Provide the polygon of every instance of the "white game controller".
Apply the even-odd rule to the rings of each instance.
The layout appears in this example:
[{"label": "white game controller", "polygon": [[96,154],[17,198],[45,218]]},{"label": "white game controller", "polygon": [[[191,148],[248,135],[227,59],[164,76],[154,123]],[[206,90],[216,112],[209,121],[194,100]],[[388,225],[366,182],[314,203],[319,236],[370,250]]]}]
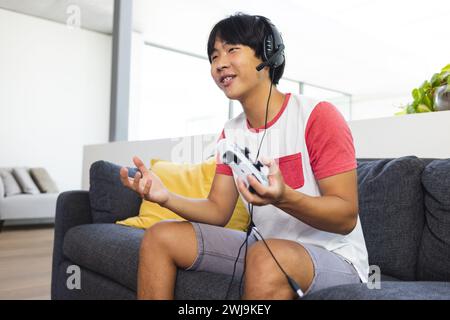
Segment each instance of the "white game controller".
[{"label": "white game controller", "polygon": [[241,149],[237,144],[228,142],[226,139],[221,139],[218,144],[218,149],[221,161],[225,164],[229,165],[233,171],[234,175],[240,178],[244,183],[251,193],[256,193],[254,189],[249,185],[247,178],[248,175],[253,175],[262,185],[267,186],[269,185],[268,178],[268,167],[264,165],[259,161],[255,163],[252,162],[249,157],[249,148]]}]

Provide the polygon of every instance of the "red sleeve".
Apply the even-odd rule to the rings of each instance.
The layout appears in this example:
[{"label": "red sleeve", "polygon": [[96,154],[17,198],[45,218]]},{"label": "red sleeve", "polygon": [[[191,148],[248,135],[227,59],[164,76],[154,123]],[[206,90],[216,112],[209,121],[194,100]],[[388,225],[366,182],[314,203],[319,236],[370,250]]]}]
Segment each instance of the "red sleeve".
[{"label": "red sleeve", "polygon": [[305,132],[306,143],[313,172],[317,180],[355,169],[357,165],[352,135],[349,127],[346,121],[335,106],[327,102],[320,102],[313,110],[308,120]]},{"label": "red sleeve", "polygon": [[[216,174],[220,174],[232,176],[232,169],[227,165],[222,163],[218,153],[216,153]],[[217,141],[217,142],[225,138],[225,135],[224,130],[223,130]]]}]

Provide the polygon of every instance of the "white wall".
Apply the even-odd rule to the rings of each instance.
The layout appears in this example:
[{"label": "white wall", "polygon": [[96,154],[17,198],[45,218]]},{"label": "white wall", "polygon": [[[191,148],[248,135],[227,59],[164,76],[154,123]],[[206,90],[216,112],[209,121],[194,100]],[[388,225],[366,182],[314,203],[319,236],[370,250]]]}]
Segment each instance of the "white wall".
[{"label": "white wall", "polygon": [[150,167],[150,159],[156,158],[166,160],[182,163],[198,163],[206,159],[214,153],[217,139],[219,134],[208,134],[204,135],[189,136],[180,138],[174,138],[151,140],[146,141],[118,142],[94,145],[88,145],[84,147],[83,162],[82,189],[89,190],[89,169],[91,164],[99,160],[105,160],[120,165],[134,167],[132,160],[134,156],[140,157],[147,166]]},{"label": "white wall", "polygon": [[401,111],[401,107],[405,106],[413,100],[411,95],[398,95],[384,96],[379,94],[377,95],[357,95],[352,97],[352,120],[371,119],[376,118],[389,117],[394,116],[397,112]]},{"label": "white wall", "polygon": [[65,25],[0,9],[0,166],[41,166],[46,168],[54,179],[61,191],[81,188],[82,156],[83,145],[108,142],[110,86],[111,52],[112,41],[110,36],[80,29],[69,29]]},{"label": "white wall", "polygon": [[391,158],[412,155],[423,158],[450,158],[450,111],[442,111],[440,112],[435,112],[397,116],[382,118],[351,121],[349,125],[353,135],[357,158]]}]

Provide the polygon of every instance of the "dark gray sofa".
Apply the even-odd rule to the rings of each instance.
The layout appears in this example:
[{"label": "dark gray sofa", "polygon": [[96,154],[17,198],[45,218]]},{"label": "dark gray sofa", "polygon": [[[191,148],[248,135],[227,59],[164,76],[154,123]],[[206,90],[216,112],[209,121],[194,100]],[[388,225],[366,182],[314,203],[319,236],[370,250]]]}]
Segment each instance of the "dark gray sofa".
[{"label": "dark gray sofa", "polygon": [[[303,299],[450,299],[450,159],[419,159],[413,156],[393,159],[358,159],[358,175],[360,216],[369,255],[369,264],[378,266],[381,271],[381,289],[369,289],[366,284],[337,286],[308,295]],[[119,167],[108,162],[100,161],[93,164],[90,171],[90,191],[73,191],[62,193],[57,201],[52,276],[52,299],[135,299],[139,247],[144,231],[114,224],[118,220],[138,214],[141,198],[121,185],[118,173]],[[177,299],[223,299],[231,277],[207,272],[191,272],[178,270],[175,295]],[[67,268],[72,265],[80,266],[81,289],[68,289],[67,280],[71,275]],[[239,299],[238,281],[234,280],[230,298]]]}]

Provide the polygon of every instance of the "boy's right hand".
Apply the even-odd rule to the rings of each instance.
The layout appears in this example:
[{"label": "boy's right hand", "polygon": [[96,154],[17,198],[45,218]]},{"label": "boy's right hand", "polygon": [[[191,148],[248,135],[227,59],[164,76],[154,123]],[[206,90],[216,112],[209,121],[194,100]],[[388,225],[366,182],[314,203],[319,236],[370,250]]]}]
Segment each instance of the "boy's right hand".
[{"label": "boy's right hand", "polygon": [[124,186],[136,192],[144,199],[148,201],[154,202],[160,205],[164,204],[168,201],[169,197],[169,192],[164,185],[158,176],[146,168],[141,159],[135,156],[133,157],[133,161],[139,171],[136,174],[134,178],[128,177],[128,170],[125,166],[120,169],[120,177],[122,182]]}]

